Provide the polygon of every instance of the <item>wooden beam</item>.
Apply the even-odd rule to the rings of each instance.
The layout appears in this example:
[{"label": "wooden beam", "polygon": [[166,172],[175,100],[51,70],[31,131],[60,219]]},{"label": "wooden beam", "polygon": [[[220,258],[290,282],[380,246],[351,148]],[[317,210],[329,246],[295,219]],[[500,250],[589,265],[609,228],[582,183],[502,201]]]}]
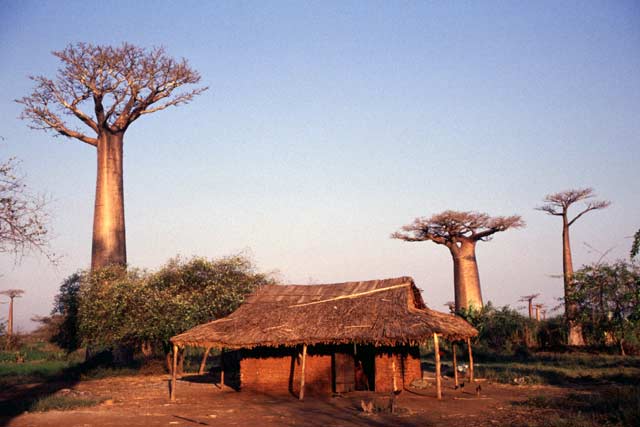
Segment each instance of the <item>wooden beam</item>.
[{"label": "wooden beam", "polygon": [[442,399],[442,395],[441,372],[440,356],[439,347],[439,341],[437,333],[434,333],[433,337],[434,341],[435,364],[436,366],[436,385],[437,397],[440,401]]},{"label": "wooden beam", "polygon": [[220,390],[222,391],[224,388],[225,364],[224,366],[224,349],[222,348],[220,352],[220,367],[221,371],[220,382]]},{"label": "wooden beam", "polygon": [[397,390],[396,370],[396,355],[392,355],[392,381],[393,391],[396,392]]},{"label": "wooden beam", "polygon": [[301,363],[301,370],[300,389],[299,400],[303,400],[304,398],[305,386],[305,369],[306,361],[307,349],[307,345],[303,344],[302,356]]},{"label": "wooden beam", "polygon": [[470,382],[474,382],[474,373],[473,356],[472,351],[471,342],[470,338],[467,338],[467,342],[469,357],[469,374]]},{"label": "wooden beam", "polygon": [[454,384],[456,388],[459,386],[458,372],[457,365],[456,344],[454,340],[451,344],[452,348],[452,362],[454,374]]},{"label": "wooden beam", "polygon": [[178,350],[178,346],[174,344],[173,347],[173,354],[172,371],[172,375],[170,393],[170,399],[171,401],[175,401],[175,392],[177,380],[177,364]]},{"label": "wooden beam", "polygon": [[206,366],[206,362],[211,349],[211,347],[207,347],[205,351],[204,355],[202,359],[198,373],[200,375],[202,375]]}]

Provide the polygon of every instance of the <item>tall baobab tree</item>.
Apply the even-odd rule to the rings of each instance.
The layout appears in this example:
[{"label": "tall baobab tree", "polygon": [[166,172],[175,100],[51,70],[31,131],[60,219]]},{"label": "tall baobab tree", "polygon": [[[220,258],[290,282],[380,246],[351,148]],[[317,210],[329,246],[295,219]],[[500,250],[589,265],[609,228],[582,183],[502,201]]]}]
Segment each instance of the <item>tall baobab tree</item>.
[{"label": "tall baobab tree", "polygon": [[[603,209],[610,205],[610,201],[604,201],[590,200],[596,196],[592,188],[584,188],[582,189],[573,189],[547,195],[544,199],[544,204],[535,209],[545,212],[550,215],[562,217],[562,238],[563,270],[565,305],[565,316],[568,322],[568,344],[572,346],[585,345],[581,325],[575,321],[576,313],[576,304],[568,302],[572,289],[572,285],[573,269],[569,230],[572,225],[581,217],[585,214],[591,211]],[[570,220],[569,216],[569,208],[576,203],[585,201],[585,204],[582,210]]]},{"label": "tall baobab tree", "polygon": [[519,301],[526,302],[528,302],[528,309],[529,319],[533,319],[533,300],[539,296],[541,294],[537,293],[539,294],[535,294],[524,296],[523,295]]},{"label": "tall baobab tree", "polygon": [[[52,131],[56,134],[77,140],[97,149],[97,178],[93,230],[91,268],[96,269],[112,264],[126,265],[126,250],[123,181],[123,145],[125,132],[133,122],[142,116],[174,106],[187,103],[207,88],[198,88],[188,91],[178,91],[182,86],[199,83],[200,75],[190,67],[186,60],[176,60],[166,55],[164,48],[145,49],[126,43],[116,47],[77,43],[52,53],[63,63],[54,80],[42,76],[30,77],[36,84],[32,94],[16,101],[24,106],[21,118],[30,120],[32,128]],[[75,117],[88,133],[77,129],[63,121],[63,114]]]},{"label": "tall baobab tree", "polygon": [[7,328],[7,335],[10,339],[13,334],[13,308],[14,298],[21,297],[25,291],[20,289],[7,289],[9,290],[0,291],[0,294],[8,296],[10,299],[9,304],[9,308]]},{"label": "tall baobab tree", "polygon": [[484,213],[464,211],[464,212],[448,210],[430,217],[420,217],[415,219],[413,223],[404,226],[398,231],[392,234],[392,238],[413,242],[430,241],[447,247],[452,255],[454,272],[455,306],[457,310],[473,306],[479,308],[483,306],[478,268],[475,253],[477,242],[490,240],[495,233],[505,231],[511,228],[519,228],[525,225],[520,216],[498,217],[491,217]]}]

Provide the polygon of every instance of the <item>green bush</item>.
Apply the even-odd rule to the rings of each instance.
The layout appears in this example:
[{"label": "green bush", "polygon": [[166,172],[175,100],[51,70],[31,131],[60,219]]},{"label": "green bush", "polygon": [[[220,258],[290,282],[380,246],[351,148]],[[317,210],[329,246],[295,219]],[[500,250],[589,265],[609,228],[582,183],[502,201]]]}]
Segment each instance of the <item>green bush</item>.
[{"label": "green bush", "polygon": [[480,309],[474,307],[460,310],[457,314],[464,318],[476,328],[480,332],[475,342],[482,348],[491,350],[492,352],[512,354],[518,350],[522,356],[524,354],[522,349],[534,345],[537,331],[537,323],[531,319],[527,318],[508,306],[504,306],[496,309],[490,301],[485,306]]},{"label": "green bush", "polygon": [[250,260],[242,256],[232,256],[213,260],[197,257],[185,261],[179,258],[172,259],[156,272],[111,267],[94,272],[82,274],[77,295],[77,329],[83,344],[99,348],[112,347],[125,345],[134,348],[139,348],[144,344],[150,344],[157,349],[159,345],[167,352],[169,338],[194,326],[228,315],[239,306],[247,295],[261,285],[272,282],[266,275],[258,273]]}]

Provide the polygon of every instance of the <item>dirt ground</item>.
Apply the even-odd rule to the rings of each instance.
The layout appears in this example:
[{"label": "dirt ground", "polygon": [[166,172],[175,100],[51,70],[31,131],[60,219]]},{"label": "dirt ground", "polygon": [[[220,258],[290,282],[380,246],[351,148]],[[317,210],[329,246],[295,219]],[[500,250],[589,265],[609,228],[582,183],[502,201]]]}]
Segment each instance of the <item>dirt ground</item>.
[{"label": "dirt ground", "polygon": [[[450,382],[445,381],[444,398],[441,402],[435,399],[435,388],[431,387],[421,390],[404,390],[396,399],[396,414],[383,413],[365,414],[361,408],[361,401],[374,401],[381,406],[386,406],[390,396],[364,392],[356,392],[322,399],[309,397],[302,402],[291,396],[276,396],[229,390],[222,391],[210,383],[178,381],[176,402],[169,402],[168,377],[156,375],[110,378],[80,382],[67,389],[57,391],[92,397],[109,398],[106,402],[93,407],[67,411],[52,411],[41,413],[24,413],[14,417],[0,416],[0,425],[16,427],[23,426],[262,426],[443,426],[451,427],[496,426],[521,426],[532,420],[542,420],[548,410],[512,404],[534,396],[558,396],[566,392],[560,388],[548,386],[511,386],[483,382],[481,393],[477,396],[475,388],[468,385],[462,390],[454,390]],[[30,386],[23,386],[23,392]]]}]

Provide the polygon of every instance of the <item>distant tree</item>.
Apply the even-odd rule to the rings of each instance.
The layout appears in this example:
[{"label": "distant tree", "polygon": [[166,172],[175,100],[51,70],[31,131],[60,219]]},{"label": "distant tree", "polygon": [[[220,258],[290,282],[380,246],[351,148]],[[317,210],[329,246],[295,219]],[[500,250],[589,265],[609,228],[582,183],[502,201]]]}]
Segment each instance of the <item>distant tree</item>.
[{"label": "distant tree", "polygon": [[78,320],[79,296],[82,277],[82,272],[76,272],[66,278],[60,286],[59,293],[55,296],[54,307],[51,313],[51,320],[49,323],[57,326],[57,331],[51,335],[51,341],[55,343],[62,348],[70,352],[76,350],[80,347],[80,339],[78,331]]},{"label": "distant tree", "polygon": [[452,255],[454,270],[455,303],[457,311],[471,306],[482,307],[483,303],[481,294],[480,281],[475,252],[477,241],[489,241],[495,233],[505,231],[511,228],[519,228],[526,225],[520,216],[498,217],[491,217],[484,213],[472,212],[462,212],[449,210],[429,217],[416,218],[412,224],[403,226],[401,230],[392,234],[391,238],[412,242],[430,241],[447,247]]},{"label": "distant tree", "polygon": [[592,343],[601,345],[613,343],[618,345],[622,354],[625,354],[625,343],[640,350],[640,270],[637,265],[624,261],[619,261],[611,264],[605,263],[598,263],[586,266],[575,272],[573,278],[573,288],[569,301],[576,306],[577,319],[584,325],[585,334]]},{"label": "distant tree", "polygon": [[0,291],[0,295],[5,295],[10,298],[9,304],[9,308],[7,328],[7,334],[10,338],[13,334],[13,311],[14,299],[22,296],[26,292],[21,289],[7,289],[9,290]]},{"label": "distant tree", "polygon": [[[582,216],[591,211],[603,209],[610,205],[610,201],[599,201],[591,200],[595,195],[593,188],[585,188],[583,189],[573,189],[547,195],[544,200],[544,205],[535,208],[546,213],[555,216],[560,216],[562,220],[563,256],[563,271],[565,306],[565,314],[568,324],[568,344],[573,346],[584,345],[584,340],[581,329],[581,325],[575,321],[577,315],[575,304],[571,303],[571,299],[573,268],[569,231],[570,227]],[[569,208],[574,204],[583,201],[587,202],[582,210],[571,219],[569,216]]]},{"label": "distant tree", "polygon": [[637,256],[640,251],[640,228],[635,234],[634,236],[632,245],[630,253],[630,258],[633,259]]},{"label": "distant tree", "polygon": [[535,294],[524,296],[523,295],[519,301],[526,302],[528,302],[528,310],[529,318],[532,319],[533,317],[533,300],[539,296],[541,294],[537,293],[539,294]]},{"label": "distant tree", "polygon": [[47,256],[50,260],[54,260],[53,254],[48,250],[49,237],[47,225],[48,215],[46,208],[46,202],[43,197],[31,194],[28,190],[23,178],[18,170],[18,162],[15,158],[11,158],[0,164],[0,253],[9,253],[20,259],[28,251],[37,251]]},{"label": "distant tree", "polygon": [[[186,60],[178,61],[166,55],[163,48],[145,49],[126,43],[118,47],[93,45],[86,43],[78,43],[52,53],[63,63],[55,79],[39,76],[31,78],[37,85],[30,95],[16,101],[24,106],[22,118],[30,120],[32,128],[52,131],[57,134],[83,142],[97,149],[97,178],[93,230],[91,269],[97,269],[113,264],[126,265],[126,249],[123,180],[123,145],[125,133],[131,124],[142,116],[162,110],[168,107],[187,103],[208,88],[199,88],[185,92],[177,92],[178,87],[199,83],[200,75],[190,68]],[[89,130],[89,135],[67,124],[62,114],[73,116]]]}]

